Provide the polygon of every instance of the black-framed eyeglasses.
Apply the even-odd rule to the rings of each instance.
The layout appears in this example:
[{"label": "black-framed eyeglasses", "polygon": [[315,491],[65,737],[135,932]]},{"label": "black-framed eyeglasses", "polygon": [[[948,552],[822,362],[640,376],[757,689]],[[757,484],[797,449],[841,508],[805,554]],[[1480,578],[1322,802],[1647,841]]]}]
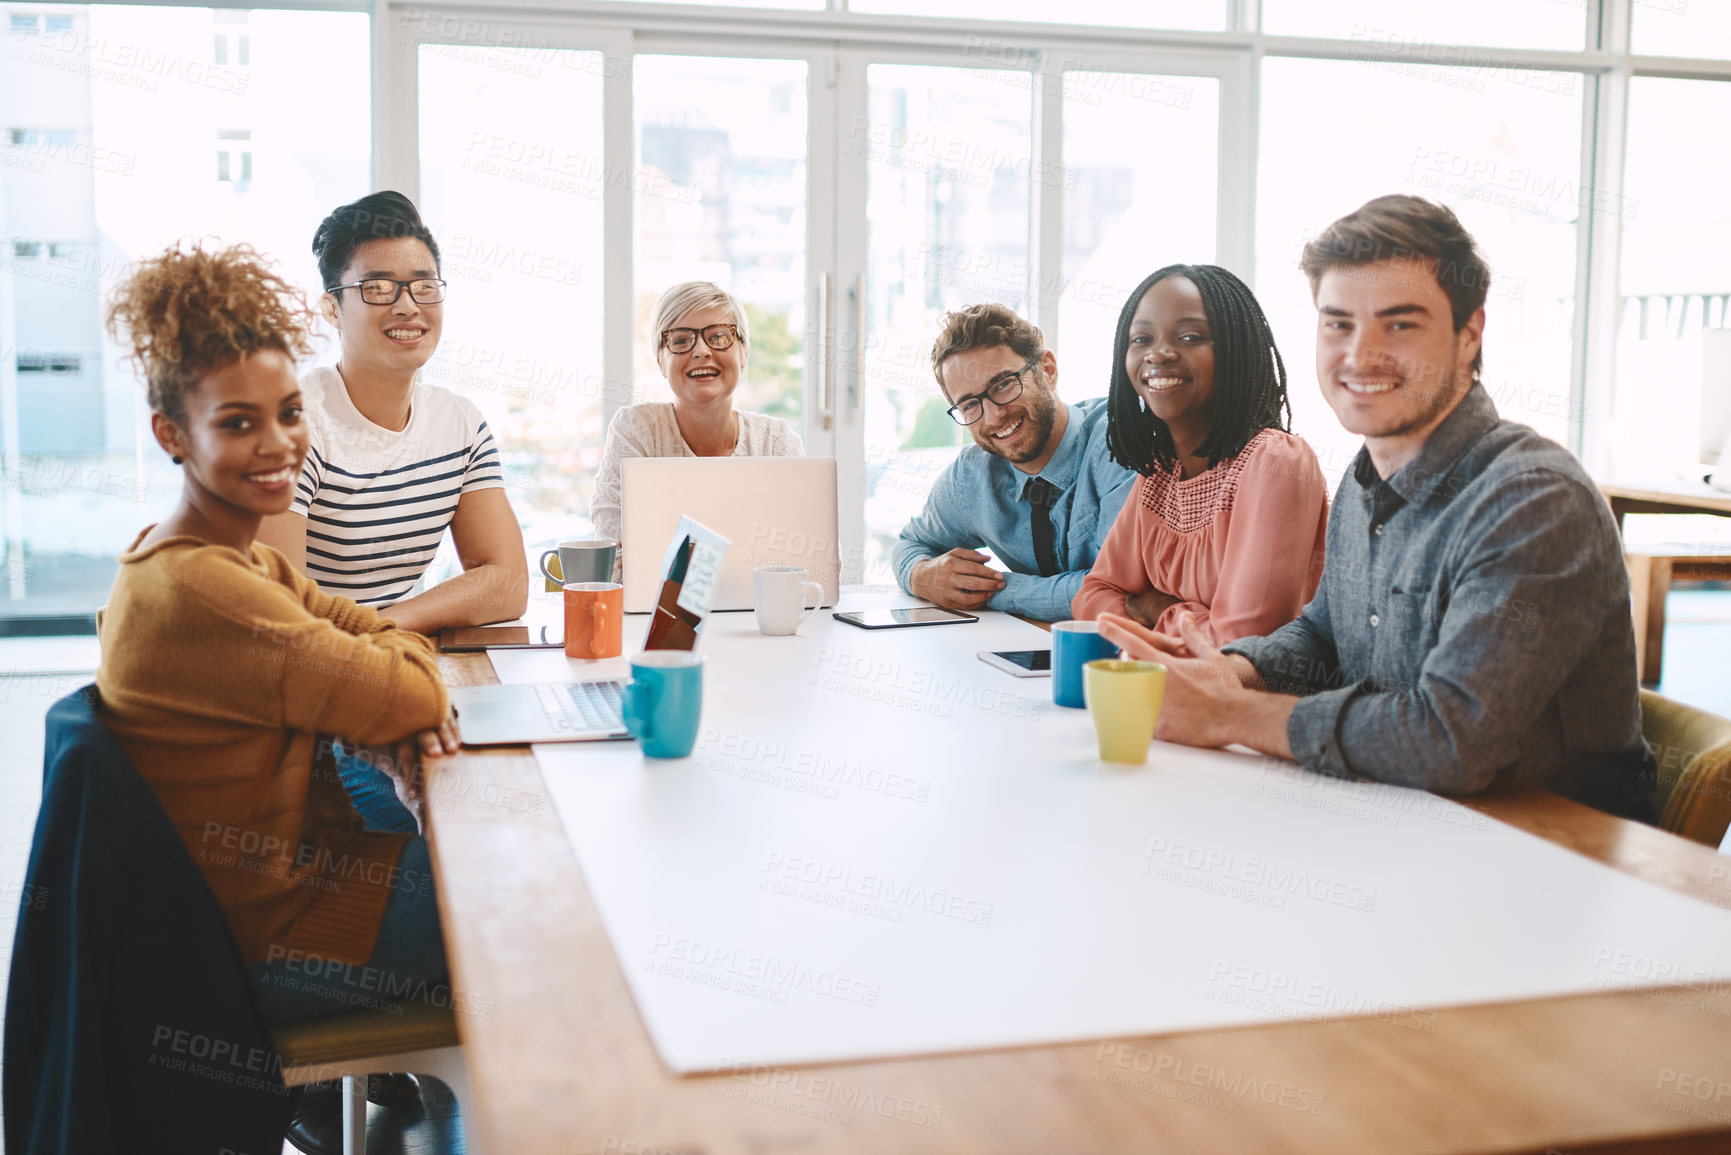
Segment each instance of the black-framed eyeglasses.
[{"label": "black-framed eyeglasses", "polygon": [[980,420],[984,413],[984,399],[989,399],[995,404],[1001,406],[1009,404],[1020,396],[1024,387],[1023,376],[1038,363],[1043,354],[1037,354],[1020,369],[995,379],[982,393],[969,396],[958,401],[946,410],[953,421],[964,426],[973,424]]},{"label": "black-framed eyeglasses", "polygon": [[662,346],[672,353],[681,354],[692,351],[700,334],[707,347],[718,352],[730,348],[738,338],[738,330],[736,324],[718,324],[707,326],[700,330],[686,327],[668,329],[661,333]]},{"label": "black-framed eyeglasses", "polygon": [[446,281],[442,279],[425,278],[402,281],[384,278],[370,278],[348,284],[334,286],[327,291],[336,294],[345,289],[359,289],[363,301],[368,304],[384,306],[394,304],[399,298],[403,290],[407,289],[413,301],[420,305],[440,303],[445,299]]}]

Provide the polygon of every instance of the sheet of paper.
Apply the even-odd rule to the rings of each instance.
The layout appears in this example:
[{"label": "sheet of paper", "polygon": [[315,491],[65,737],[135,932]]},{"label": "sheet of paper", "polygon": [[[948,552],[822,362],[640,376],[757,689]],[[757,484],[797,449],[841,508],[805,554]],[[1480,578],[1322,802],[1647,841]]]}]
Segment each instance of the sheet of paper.
[{"label": "sheet of paper", "polygon": [[[763,638],[748,615],[720,615],[710,622],[702,732],[692,758],[652,763],[629,743],[537,747],[545,779],[659,1053],[676,1072],[854,1059],[1126,1036],[1290,1019],[1370,1015],[1415,1031],[1436,1030],[1435,1008],[1697,980],[1731,982],[1731,912],[1649,885],[1428,793],[1323,778],[1253,755],[1155,745],[1142,768],[1100,764],[1087,713],[1052,706],[1049,683],[1010,680],[976,660],[975,651],[1038,647],[1047,635],[999,614],[975,624],[924,630],[859,632],[817,615],[793,638]],[[493,658],[506,681],[544,679],[561,655],[501,652]],[[882,604],[849,596],[845,609]]]}]

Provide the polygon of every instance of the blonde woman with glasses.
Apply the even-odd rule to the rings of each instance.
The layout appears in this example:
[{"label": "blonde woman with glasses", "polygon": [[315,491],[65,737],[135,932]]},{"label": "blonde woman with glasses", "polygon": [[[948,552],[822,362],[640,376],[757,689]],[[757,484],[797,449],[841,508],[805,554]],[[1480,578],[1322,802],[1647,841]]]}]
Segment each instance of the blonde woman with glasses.
[{"label": "blonde woman with glasses", "polygon": [[590,509],[596,537],[618,541],[622,526],[622,460],[637,457],[801,456],[804,446],[792,425],[782,418],[733,408],[733,397],[749,359],[749,330],[745,312],[738,299],[711,282],[691,281],[668,288],[656,305],[653,326],[659,365],[674,394],[674,402],[646,402],[623,407],[609,425]]}]

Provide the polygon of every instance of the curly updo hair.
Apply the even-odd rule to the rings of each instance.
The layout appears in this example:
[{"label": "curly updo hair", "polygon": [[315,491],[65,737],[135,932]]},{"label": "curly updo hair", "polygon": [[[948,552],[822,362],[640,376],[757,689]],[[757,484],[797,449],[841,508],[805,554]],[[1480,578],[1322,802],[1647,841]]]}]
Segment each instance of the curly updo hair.
[{"label": "curly updo hair", "polygon": [[212,251],[194,243],[189,249],[176,245],[134,267],[112,294],[106,317],[109,334],[132,351],[128,358],[145,380],[150,407],[177,422],[184,421],[185,398],[203,377],[258,351],[277,350],[293,359],[310,355],[310,313],[301,292],[275,272],[253,248],[243,244]]}]

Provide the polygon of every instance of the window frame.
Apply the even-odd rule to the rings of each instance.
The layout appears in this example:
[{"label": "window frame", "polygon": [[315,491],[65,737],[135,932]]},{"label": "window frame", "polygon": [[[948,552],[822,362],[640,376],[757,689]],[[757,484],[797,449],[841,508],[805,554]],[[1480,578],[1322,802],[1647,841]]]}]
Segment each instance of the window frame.
[{"label": "window frame", "polygon": [[[1271,56],[1413,63],[1412,46],[1262,33],[1259,0],[1232,0],[1230,27],[1210,32],[855,13],[841,0],[820,11],[785,11],[709,5],[581,0],[468,0],[433,12],[377,0],[280,0],[269,7],[366,13],[370,16],[372,171],[375,186],[418,192],[417,50],[421,42],[600,49],[623,77],[603,90],[604,147],[611,158],[635,155],[629,61],[638,52],[668,52],[700,22],[704,54],[761,55],[783,45],[789,55],[805,55],[818,45],[835,63],[812,83],[835,89],[838,118],[851,114],[845,60],[899,56],[961,64],[990,42],[1029,49],[1040,60],[1079,58],[1060,67],[1171,74],[1173,59],[1206,60],[1222,79],[1218,256],[1253,285],[1261,61]],[[1591,198],[1621,203],[1629,81],[1640,76],[1731,82],[1731,61],[1633,54],[1631,50],[1632,5],[1641,0],[1584,0],[1585,46],[1578,51],[1428,45],[1417,62],[1578,72],[1585,85],[1581,184]],[[1579,215],[1570,377],[1573,420],[1569,446],[1597,476],[1609,465],[1608,436],[1601,417],[1611,412],[1619,319],[1620,219],[1615,213],[1584,211]],[[863,198],[833,171],[813,180],[808,278],[829,274],[840,289],[850,268],[863,268],[864,252],[849,258],[848,246],[864,242],[850,222],[864,219]],[[609,300],[631,300],[633,223],[630,188],[610,184],[604,196],[603,276]],[[634,334],[628,309],[614,309],[603,318],[603,370],[609,382],[630,382]],[[1036,201],[1031,249],[1036,269],[1062,263],[1062,205]],[[1050,86],[1035,110],[1035,155],[1048,162],[1063,156],[1059,86]],[[1039,323],[1056,325],[1056,302],[1042,293],[1034,312]],[[838,452],[836,436],[807,438],[816,452]],[[214,9],[253,9],[257,0],[210,0]],[[607,417],[625,399],[609,388],[603,398]],[[808,434],[820,411],[807,395]],[[850,383],[844,366],[836,365],[838,392]],[[843,508],[844,525],[863,523],[858,512]]]}]

